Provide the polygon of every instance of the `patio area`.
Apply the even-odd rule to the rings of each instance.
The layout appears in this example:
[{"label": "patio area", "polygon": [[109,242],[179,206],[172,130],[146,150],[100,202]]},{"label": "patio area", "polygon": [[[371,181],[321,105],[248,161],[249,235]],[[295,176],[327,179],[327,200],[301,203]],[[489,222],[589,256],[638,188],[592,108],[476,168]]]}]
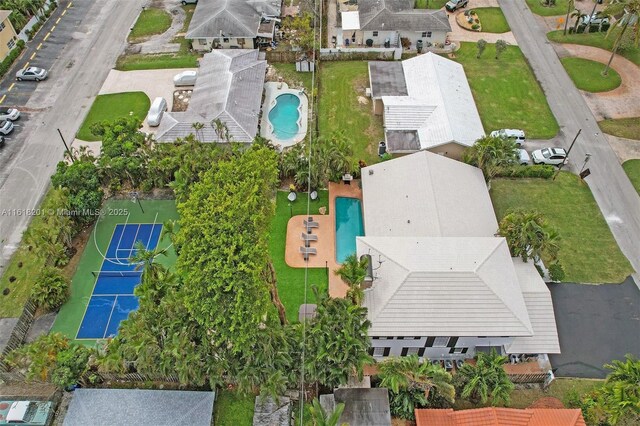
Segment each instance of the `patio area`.
[{"label": "patio area", "polygon": [[318,226],[312,229],[312,235],[317,236],[317,241],[309,241],[309,248],[315,249],[317,254],[309,254],[307,261],[300,251],[305,244],[302,238],[303,233],[308,235],[304,221],[309,218],[305,215],[295,215],[288,221],[287,228],[285,259],[287,265],[294,268],[303,268],[307,265],[311,268],[327,268],[329,280],[329,297],[346,297],[348,286],[333,272],[340,267],[336,260],[336,234],[335,211],[335,198],[340,197],[356,198],[362,201],[362,192],[359,186],[359,181],[354,180],[348,185],[341,183],[329,183],[329,214],[311,216]]}]

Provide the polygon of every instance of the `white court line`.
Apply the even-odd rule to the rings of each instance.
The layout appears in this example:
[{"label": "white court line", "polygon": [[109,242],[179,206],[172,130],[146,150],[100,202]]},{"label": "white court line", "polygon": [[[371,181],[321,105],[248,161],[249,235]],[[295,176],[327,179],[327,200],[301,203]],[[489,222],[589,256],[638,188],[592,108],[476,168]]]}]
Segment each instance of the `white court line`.
[{"label": "white court line", "polygon": [[114,311],[117,304],[118,298],[117,294],[115,297],[114,303],[112,307],[111,313],[110,313],[108,321],[103,334],[103,338],[106,338],[106,334],[109,328],[113,312]]}]

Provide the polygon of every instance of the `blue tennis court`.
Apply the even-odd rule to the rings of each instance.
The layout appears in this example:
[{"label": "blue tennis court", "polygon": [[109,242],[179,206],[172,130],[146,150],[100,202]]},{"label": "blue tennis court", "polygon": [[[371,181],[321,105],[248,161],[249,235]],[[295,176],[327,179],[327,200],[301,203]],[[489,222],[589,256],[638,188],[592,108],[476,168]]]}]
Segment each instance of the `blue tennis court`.
[{"label": "blue tennis court", "polygon": [[84,316],[76,337],[78,339],[99,339],[116,336],[121,321],[127,318],[130,313],[138,308],[138,299],[133,293],[135,288],[141,281],[142,270],[135,270],[137,264],[132,264],[129,259],[137,252],[135,245],[139,242],[149,250],[155,249],[159,241],[162,228],[162,224],[118,224],[115,228],[100,270],[96,279],[92,295],[87,306]]}]

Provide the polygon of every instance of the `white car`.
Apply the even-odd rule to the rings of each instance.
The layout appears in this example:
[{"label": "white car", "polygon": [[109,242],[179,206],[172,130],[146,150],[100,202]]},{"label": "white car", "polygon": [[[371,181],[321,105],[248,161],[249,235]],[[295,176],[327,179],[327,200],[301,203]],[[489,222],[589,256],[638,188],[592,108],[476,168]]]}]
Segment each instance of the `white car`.
[{"label": "white car", "polygon": [[554,165],[558,166],[566,161],[567,154],[565,150],[562,148],[553,147],[555,148],[546,148],[538,150],[532,152],[532,158],[534,164],[539,164]]},{"label": "white car", "polygon": [[14,127],[13,123],[11,121],[7,120],[2,120],[4,121],[0,121],[0,131],[3,135],[7,135],[11,133],[13,131]]},{"label": "white car", "polygon": [[154,100],[148,112],[147,117],[147,122],[150,127],[155,127],[159,126],[164,113],[168,109],[166,100],[162,97],[158,97],[154,99]]},{"label": "white car", "polygon": [[7,120],[14,121],[20,118],[20,112],[17,108],[0,107],[0,120]]},{"label": "white car", "polygon": [[525,142],[525,134],[523,130],[517,129],[501,129],[490,132],[490,137],[498,137],[505,138],[511,140],[515,142],[517,146],[522,146]]},{"label": "white car", "polygon": [[516,151],[518,158],[518,164],[523,165],[528,165],[530,162],[530,157],[526,150],[522,149],[517,149]]},{"label": "white car", "polygon": [[16,78],[18,81],[29,80],[33,80],[38,82],[47,78],[48,74],[47,70],[37,67],[28,67],[28,68],[20,70],[16,73]]},{"label": "white car", "polygon": [[196,80],[197,76],[197,71],[184,71],[174,76],[173,81],[175,87],[184,86],[191,86],[195,85]]}]

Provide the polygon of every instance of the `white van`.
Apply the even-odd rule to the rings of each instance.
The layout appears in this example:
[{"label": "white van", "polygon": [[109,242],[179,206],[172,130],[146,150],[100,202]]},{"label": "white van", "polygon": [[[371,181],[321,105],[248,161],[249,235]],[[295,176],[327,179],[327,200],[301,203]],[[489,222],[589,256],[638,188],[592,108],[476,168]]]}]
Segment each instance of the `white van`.
[{"label": "white van", "polygon": [[522,146],[525,142],[525,134],[523,130],[517,129],[502,129],[491,132],[490,137],[498,137],[505,138],[511,140],[515,142],[517,146]]},{"label": "white van", "polygon": [[167,103],[165,99],[161,97],[156,97],[152,103],[147,116],[147,122],[150,127],[158,127],[165,111],[167,111]]}]

